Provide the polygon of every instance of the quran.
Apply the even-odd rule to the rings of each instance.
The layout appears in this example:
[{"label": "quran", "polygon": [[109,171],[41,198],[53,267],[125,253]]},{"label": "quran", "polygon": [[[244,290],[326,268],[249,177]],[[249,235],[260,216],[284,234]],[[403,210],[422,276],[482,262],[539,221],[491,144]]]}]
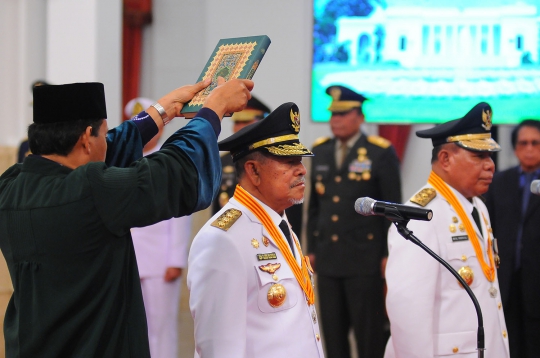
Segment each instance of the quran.
[{"label": "quran", "polygon": [[[212,79],[211,84],[206,88],[195,95],[192,100],[185,104],[181,111],[181,115],[188,119],[193,118],[202,107],[204,102],[210,93],[217,85],[217,81],[220,76],[227,80],[239,78],[240,79],[252,79],[252,78],[267,50],[271,42],[267,35],[220,39],[210,57],[198,79],[197,82],[210,78]],[[232,116],[231,112],[225,116]]]}]

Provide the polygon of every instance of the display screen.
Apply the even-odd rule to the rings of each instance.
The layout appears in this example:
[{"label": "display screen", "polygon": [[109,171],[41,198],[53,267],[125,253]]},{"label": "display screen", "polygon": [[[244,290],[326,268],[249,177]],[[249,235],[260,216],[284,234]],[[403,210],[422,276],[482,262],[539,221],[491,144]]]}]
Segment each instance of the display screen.
[{"label": "display screen", "polygon": [[529,1],[489,0],[433,0],[314,0],[313,54],[311,99],[312,119],[318,122],[328,121],[330,114],[327,109],[332,98],[324,92],[328,86],[337,84],[346,86],[368,97],[363,108],[368,122],[393,124],[438,123],[462,117],[478,102],[487,101],[493,108],[493,124],[514,124],[526,118],[540,118],[540,0]]}]

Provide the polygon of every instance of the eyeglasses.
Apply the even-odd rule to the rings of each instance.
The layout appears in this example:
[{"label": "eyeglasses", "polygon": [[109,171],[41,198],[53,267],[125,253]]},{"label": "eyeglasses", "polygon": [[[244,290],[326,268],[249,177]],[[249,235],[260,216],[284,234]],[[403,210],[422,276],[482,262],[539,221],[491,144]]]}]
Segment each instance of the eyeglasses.
[{"label": "eyeglasses", "polygon": [[523,148],[528,147],[526,146],[530,145],[534,148],[538,148],[540,145],[540,141],[538,140],[533,140],[531,141],[517,141],[516,146],[516,147]]}]

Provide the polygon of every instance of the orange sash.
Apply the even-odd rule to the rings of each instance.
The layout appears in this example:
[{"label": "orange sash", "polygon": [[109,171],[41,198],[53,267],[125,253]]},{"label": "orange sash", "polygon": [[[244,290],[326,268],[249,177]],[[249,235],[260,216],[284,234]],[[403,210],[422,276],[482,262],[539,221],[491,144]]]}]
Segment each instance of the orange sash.
[{"label": "orange sash", "polygon": [[[443,180],[435,173],[431,171],[428,181],[451,205],[454,209],[463,223],[472,244],[478,260],[487,279],[492,283],[495,279],[495,267],[492,249],[491,237],[488,229],[488,243],[487,252],[489,260],[489,265],[485,262],[484,257],[480,243],[471,222],[461,204],[453,192]],[[487,227],[487,221],[484,216],[484,220]]]},{"label": "orange sash", "polygon": [[300,268],[291,251],[288,244],[281,234],[269,215],[253,197],[239,185],[237,185],[233,197],[237,200],[255,215],[260,221],[277,245],[293,272],[298,282],[305,294],[308,305],[314,304],[315,300],[313,288],[308,270],[308,256],[304,257],[297,240],[295,242],[298,251],[302,260],[302,267]]}]

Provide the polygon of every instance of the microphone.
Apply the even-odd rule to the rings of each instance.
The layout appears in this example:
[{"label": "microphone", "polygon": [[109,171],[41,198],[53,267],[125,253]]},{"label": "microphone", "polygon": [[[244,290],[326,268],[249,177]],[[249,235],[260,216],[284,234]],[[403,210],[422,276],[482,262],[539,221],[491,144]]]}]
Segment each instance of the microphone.
[{"label": "microphone", "polygon": [[355,211],[360,214],[366,216],[377,215],[384,216],[391,221],[402,220],[417,220],[430,221],[433,215],[432,210],[403,205],[381,201],[377,201],[368,197],[364,197],[356,200],[355,205]]},{"label": "microphone", "polygon": [[535,194],[536,195],[540,195],[540,180],[534,180],[531,182],[530,189],[531,193]]}]

